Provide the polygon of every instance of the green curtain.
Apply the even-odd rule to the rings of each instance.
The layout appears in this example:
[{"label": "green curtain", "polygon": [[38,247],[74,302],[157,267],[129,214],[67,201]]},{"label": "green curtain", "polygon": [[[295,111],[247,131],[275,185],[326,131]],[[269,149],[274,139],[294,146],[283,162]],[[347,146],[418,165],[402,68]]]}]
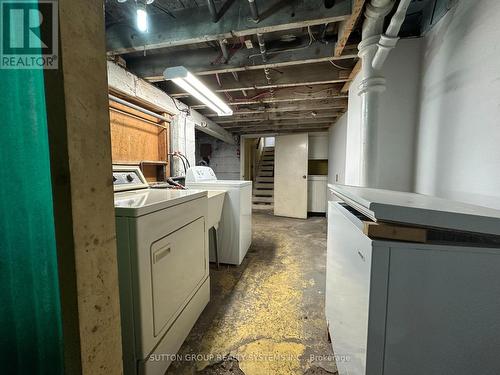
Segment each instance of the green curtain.
[{"label": "green curtain", "polygon": [[62,332],[52,198],[47,124],[45,102],[43,70],[0,70],[0,299],[0,374],[63,374]]}]

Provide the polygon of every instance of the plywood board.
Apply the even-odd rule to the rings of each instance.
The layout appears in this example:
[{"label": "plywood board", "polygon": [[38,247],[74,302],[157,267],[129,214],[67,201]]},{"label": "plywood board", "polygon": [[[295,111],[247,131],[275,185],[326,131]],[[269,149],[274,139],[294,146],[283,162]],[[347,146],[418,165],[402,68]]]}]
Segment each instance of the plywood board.
[{"label": "plywood board", "polygon": [[427,229],[423,228],[409,227],[390,224],[386,223],[370,222],[364,222],[364,234],[371,238],[375,238],[411,242],[425,243],[427,240]]},{"label": "plywood board", "polygon": [[[111,127],[112,159],[114,164],[139,164],[143,161],[156,161],[163,162],[168,161],[168,144],[169,146],[168,130],[169,124],[158,119],[153,116],[148,115],[115,102],[110,102],[110,121]],[[157,180],[157,169],[162,167],[149,164],[142,170],[149,181],[153,181]],[[169,169],[167,165],[165,174],[169,175]]]}]

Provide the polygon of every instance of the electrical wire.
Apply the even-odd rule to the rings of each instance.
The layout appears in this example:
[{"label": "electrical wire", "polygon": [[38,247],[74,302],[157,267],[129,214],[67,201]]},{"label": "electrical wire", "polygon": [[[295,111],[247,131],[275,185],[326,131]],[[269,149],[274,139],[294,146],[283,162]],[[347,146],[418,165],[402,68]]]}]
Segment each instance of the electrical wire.
[{"label": "electrical wire", "polygon": [[308,33],[310,37],[311,40],[316,41],[316,40],[313,35],[311,31],[311,29],[309,25],[308,27]]},{"label": "electrical wire", "polygon": [[298,92],[294,91],[293,94],[300,95],[306,95],[315,94],[330,90],[333,89],[330,87],[328,87],[326,88],[312,92]]},{"label": "electrical wire", "polygon": [[[273,54],[281,53],[285,52],[289,52],[306,49],[310,47],[315,39],[314,38],[311,31],[310,30],[310,26],[308,26],[308,32],[310,39],[308,45],[300,47],[286,49],[280,50],[274,50],[266,51],[266,55]],[[261,53],[257,53],[259,54],[255,54],[248,56],[248,59],[252,59],[258,56],[261,56]]]},{"label": "electrical wire", "polygon": [[184,114],[189,114],[189,109],[183,109],[179,108],[179,105],[178,107],[176,99],[172,99],[173,102],[178,111],[181,112],[186,113]]},{"label": "electrical wire", "polygon": [[187,171],[186,164],[183,158],[179,156],[178,152],[173,152],[175,153],[169,153],[168,155],[172,157],[174,156],[178,157],[181,161],[183,165],[183,168],[186,175]]},{"label": "electrical wire", "polygon": [[345,67],[341,67],[343,66],[338,65],[331,60],[328,61],[335,67],[342,70],[348,70],[352,68]]},{"label": "electrical wire", "polygon": [[179,152],[176,153],[181,157],[185,159],[186,163],[188,168],[191,168],[190,162],[189,161],[187,157],[188,156],[186,156],[183,154]]}]

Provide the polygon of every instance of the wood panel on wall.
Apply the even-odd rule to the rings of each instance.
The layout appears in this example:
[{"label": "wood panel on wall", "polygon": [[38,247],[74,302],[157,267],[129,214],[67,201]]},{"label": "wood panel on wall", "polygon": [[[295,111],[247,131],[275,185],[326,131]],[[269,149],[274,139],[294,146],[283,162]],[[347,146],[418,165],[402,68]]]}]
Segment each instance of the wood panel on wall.
[{"label": "wood panel on wall", "polygon": [[[168,154],[169,150],[169,123],[160,120],[154,117],[143,113],[116,102],[109,101],[110,111],[111,136],[112,148],[112,159],[114,164],[133,164],[137,165],[144,164],[143,172],[148,181],[154,181],[158,179],[158,170],[159,167],[150,162],[164,162],[168,164],[165,167],[166,176],[169,176]],[[169,118],[168,113],[163,116]]]}]

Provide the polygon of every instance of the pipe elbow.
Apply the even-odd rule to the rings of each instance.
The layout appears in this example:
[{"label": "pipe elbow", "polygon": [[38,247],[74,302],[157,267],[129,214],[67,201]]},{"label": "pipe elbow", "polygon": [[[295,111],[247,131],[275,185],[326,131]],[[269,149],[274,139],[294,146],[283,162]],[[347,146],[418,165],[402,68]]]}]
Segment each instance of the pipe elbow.
[{"label": "pipe elbow", "polygon": [[374,56],[372,63],[373,70],[380,70],[383,66],[390,52],[396,45],[400,37],[393,37],[382,34],[377,45],[378,47],[377,51]]}]

